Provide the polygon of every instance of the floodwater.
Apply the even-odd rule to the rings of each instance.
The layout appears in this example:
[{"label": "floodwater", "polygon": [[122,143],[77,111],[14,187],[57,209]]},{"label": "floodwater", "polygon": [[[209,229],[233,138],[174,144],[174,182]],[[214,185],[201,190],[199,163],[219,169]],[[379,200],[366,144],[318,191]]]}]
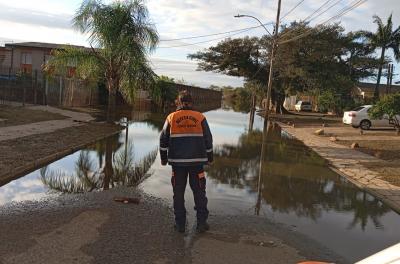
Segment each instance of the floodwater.
[{"label": "floodwater", "polygon": [[[214,138],[214,164],[207,169],[207,193],[210,213],[215,215],[252,214],[289,227],[308,236],[352,262],[363,258],[400,241],[400,215],[393,211],[379,200],[358,188],[330,170],[321,158],[285,133],[278,127],[272,127],[262,136],[262,119],[256,116],[254,132],[247,132],[248,115],[224,109],[205,112]],[[159,133],[163,123],[163,117],[148,113],[139,113],[130,123],[128,129],[115,136],[68,156],[47,166],[0,187],[0,206],[20,201],[27,201],[37,199],[62,192],[74,192],[93,191],[123,185],[134,186],[138,184],[141,190],[172,203],[172,189],[170,185],[171,169],[167,166],[161,166],[157,150]],[[193,208],[192,195],[188,186],[186,194],[187,208],[192,220],[194,215]]]}]

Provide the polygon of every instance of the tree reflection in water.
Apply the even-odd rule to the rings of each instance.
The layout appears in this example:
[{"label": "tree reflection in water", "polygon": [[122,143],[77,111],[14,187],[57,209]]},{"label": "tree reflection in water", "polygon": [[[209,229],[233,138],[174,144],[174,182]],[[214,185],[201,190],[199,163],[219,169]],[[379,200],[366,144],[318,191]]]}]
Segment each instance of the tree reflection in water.
[{"label": "tree reflection in water", "polygon": [[135,164],[134,157],[133,145],[129,140],[125,146],[124,151],[119,151],[121,144],[118,136],[108,138],[104,141],[98,142],[94,147],[99,159],[99,165],[97,169],[90,155],[90,150],[81,151],[79,157],[76,162],[74,173],[66,173],[62,171],[53,171],[46,167],[40,169],[41,180],[49,189],[64,193],[76,193],[89,192],[95,190],[102,189],[106,190],[118,186],[135,186],[145,179],[147,171],[149,170],[157,155],[157,149],[154,150],[147,154],[139,163]]},{"label": "tree reflection in water", "polygon": [[322,213],[332,211],[353,213],[353,221],[348,225],[349,229],[353,228],[358,225],[364,230],[370,219],[377,228],[382,228],[379,218],[391,210],[374,197],[355,187],[346,180],[332,172],[326,165],[325,161],[315,153],[309,150],[300,142],[283,136],[279,126],[270,126],[264,135],[258,130],[244,133],[240,137],[236,145],[223,145],[216,148],[214,152],[215,160],[208,172],[208,176],[221,183],[228,184],[234,188],[247,188],[252,192],[258,194],[254,212],[259,215],[262,201],[269,205],[274,212],[289,213],[293,212],[300,217],[306,217],[316,221],[321,217]]}]

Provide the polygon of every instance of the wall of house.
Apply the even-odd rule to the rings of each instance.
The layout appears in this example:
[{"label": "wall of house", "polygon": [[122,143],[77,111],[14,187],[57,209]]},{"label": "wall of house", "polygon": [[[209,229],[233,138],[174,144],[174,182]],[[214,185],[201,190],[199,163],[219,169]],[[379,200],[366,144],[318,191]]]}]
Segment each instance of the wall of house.
[{"label": "wall of house", "polygon": [[49,54],[50,54],[50,50],[46,49],[25,48],[21,47],[13,47],[12,62],[12,67],[15,68],[21,68],[22,61],[22,57],[23,53],[26,53],[31,54],[32,71],[36,70],[41,71],[45,61],[45,56]]},{"label": "wall of house", "polygon": [[[0,68],[9,68],[11,65],[11,50],[7,48],[4,47],[0,47]],[[1,75],[3,73],[1,72],[0,72]]]}]

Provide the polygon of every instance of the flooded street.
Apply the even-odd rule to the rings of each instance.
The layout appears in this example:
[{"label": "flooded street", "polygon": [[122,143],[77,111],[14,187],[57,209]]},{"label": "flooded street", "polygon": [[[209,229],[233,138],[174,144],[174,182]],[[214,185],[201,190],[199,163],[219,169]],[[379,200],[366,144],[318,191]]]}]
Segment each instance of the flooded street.
[{"label": "flooded street", "polygon": [[[256,215],[260,218],[285,225],[307,236],[352,262],[377,252],[400,241],[400,216],[376,198],[361,190],[329,169],[325,161],[285,133],[278,127],[271,127],[266,136],[263,161],[260,165],[262,146],[263,142],[262,121],[261,117],[256,117],[254,131],[247,132],[248,115],[224,109],[205,112],[214,138],[214,163],[207,171],[207,193],[211,215]],[[128,129],[115,136],[75,153],[0,187],[0,206],[9,205],[13,202],[29,201],[45,197],[50,198],[62,192],[69,193],[100,190],[105,186],[111,188],[121,185],[134,186],[140,181],[139,187],[147,194],[172,202],[172,189],[170,185],[171,168],[161,166],[158,153],[158,138],[163,122],[163,117],[148,113],[143,113],[134,118],[140,121],[131,121]],[[188,185],[186,195],[186,206],[193,225],[193,196]],[[111,168],[115,172],[112,177],[107,176]],[[146,171],[146,178],[140,178]]]}]

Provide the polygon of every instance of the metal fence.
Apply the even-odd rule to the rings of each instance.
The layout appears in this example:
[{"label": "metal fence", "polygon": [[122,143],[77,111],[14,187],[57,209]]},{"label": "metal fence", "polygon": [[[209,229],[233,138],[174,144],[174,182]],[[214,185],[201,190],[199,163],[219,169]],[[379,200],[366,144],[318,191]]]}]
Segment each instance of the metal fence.
[{"label": "metal fence", "polygon": [[18,68],[0,68],[0,104],[4,104],[7,102],[19,102],[23,105],[28,104],[37,104],[59,106],[66,106],[70,107],[75,106],[86,106],[97,105],[99,100],[99,94],[97,85],[90,85],[84,81],[73,78],[69,78],[61,76],[49,76],[41,71],[35,70],[31,72],[25,72]]}]

